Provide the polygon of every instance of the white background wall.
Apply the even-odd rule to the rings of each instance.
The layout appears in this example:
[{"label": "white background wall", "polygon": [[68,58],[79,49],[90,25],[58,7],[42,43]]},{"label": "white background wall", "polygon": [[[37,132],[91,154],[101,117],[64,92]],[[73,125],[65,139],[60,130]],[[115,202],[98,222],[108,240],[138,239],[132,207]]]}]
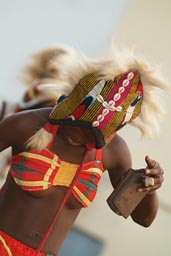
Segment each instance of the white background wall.
[{"label": "white background wall", "polygon": [[[0,29],[1,33],[0,40],[0,79],[1,83],[0,90],[0,96],[13,100],[19,99],[25,87],[20,85],[16,78],[20,68],[25,62],[30,53],[52,44],[59,43],[69,44],[82,50],[90,57],[98,56],[102,54],[112,36],[115,42],[118,46],[123,45],[129,46],[136,44],[136,51],[152,62],[161,62],[163,73],[168,80],[171,80],[170,68],[171,66],[171,53],[170,49],[171,41],[171,18],[170,14],[171,8],[171,0],[112,0],[31,0],[27,1],[21,0],[0,0]],[[98,194],[94,203],[87,209],[82,210],[81,214],[75,224],[94,235],[105,240],[106,245],[101,256],[123,256],[126,254],[134,256],[138,255],[141,256],[171,256],[171,245],[170,241],[171,233],[171,181],[170,161],[171,123],[169,119],[171,115],[171,106],[170,95],[166,100],[166,104],[168,112],[161,125],[161,135],[149,141],[140,141],[139,133],[136,129],[128,127],[124,128],[120,133],[129,144],[133,159],[133,166],[137,168],[144,167],[144,156],[147,154],[156,159],[161,163],[165,171],[165,181],[163,187],[159,192],[160,206],[158,215],[151,227],[147,229],[141,227],[135,224],[129,219],[126,220],[113,214],[108,207],[105,201],[108,196],[112,191],[107,175],[104,175],[99,188]]]}]

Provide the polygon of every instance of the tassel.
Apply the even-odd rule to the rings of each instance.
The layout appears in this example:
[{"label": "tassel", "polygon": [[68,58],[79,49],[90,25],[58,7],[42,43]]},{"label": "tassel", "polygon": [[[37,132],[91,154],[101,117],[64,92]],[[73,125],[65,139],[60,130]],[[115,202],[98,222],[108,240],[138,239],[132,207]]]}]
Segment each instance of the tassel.
[{"label": "tassel", "polygon": [[41,151],[44,148],[48,145],[53,138],[53,135],[45,129],[43,128],[42,128],[36,132],[32,137],[30,137],[26,143],[26,148],[29,149],[33,149]]}]

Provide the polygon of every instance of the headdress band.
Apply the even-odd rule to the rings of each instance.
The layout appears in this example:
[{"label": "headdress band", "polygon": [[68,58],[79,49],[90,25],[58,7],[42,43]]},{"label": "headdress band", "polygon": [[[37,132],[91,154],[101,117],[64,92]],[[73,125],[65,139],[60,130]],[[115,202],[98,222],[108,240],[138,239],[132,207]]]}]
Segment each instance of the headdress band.
[{"label": "headdress band", "polygon": [[116,132],[126,124],[134,119],[139,113],[141,108],[143,89],[138,70],[130,70],[130,71],[117,76],[112,80],[100,80],[97,74],[91,74],[86,76],[81,79],[69,96],[61,97],[56,105],[53,109],[48,120],[52,124],[67,124],[91,128],[96,138],[97,143],[95,147],[100,147],[109,142]]}]

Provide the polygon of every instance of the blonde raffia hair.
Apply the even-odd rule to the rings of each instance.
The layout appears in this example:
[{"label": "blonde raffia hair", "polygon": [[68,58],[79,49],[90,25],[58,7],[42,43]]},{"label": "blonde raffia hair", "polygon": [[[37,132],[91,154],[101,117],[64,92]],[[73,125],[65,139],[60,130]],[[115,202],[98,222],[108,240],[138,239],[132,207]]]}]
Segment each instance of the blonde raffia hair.
[{"label": "blonde raffia hair", "polygon": [[[67,64],[65,63],[61,63],[61,73],[58,81],[56,85],[47,84],[42,86],[42,90],[45,90],[54,93],[63,87],[67,88],[67,93],[70,93],[81,78],[88,74],[93,73],[99,73],[99,79],[104,79],[109,80],[120,74],[132,69],[136,69],[140,72],[141,79],[143,86],[143,100],[140,115],[129,124],[138,128],[141,132],[142,137],[150,138],[155,132],[158,133],[159,131],[159,120],[165,112],[163,101],[163,93],[166,93],[170,91],[168,83],[163,77],[160,72],[158,66],[153,67],[142,58],[136,56],[133,49],[123,49],[119,50],[113,47],[108,57],[93,60],[87,59],[84,55],[73,50],[74,58],[70,59]],[[52,138],[51,134],[46,131],[42,128],[34,135],[30,138],[27,144],[28,148],[34,148],[41,149],[45,147]]]},{"label": "blonde raffia hair", "polygon": [[62,61],[62,64],[69,55],[70,58],[73,54],[73,49],[67,46],[58,44],[60,45],[55,45],[49,46],[38,51],[31,55],[26,64],[21,70],[21,74],[19,78],[21,79],[21,81],[29,87],[32,86],[32,81],[33,81],[38,78],[41,78],[42,76],[51,72],[50,78],[55,79],[59,75],[61,71],[60,67]]},{"label": "blonde raffia hair", "polygon": [[25,145],[27,149],[34,149],[41,150],[48,145],[48,144],[52,139],[53,138],[51,133],[47,132],[44,128],[42,128],[39,130],[32,136],[27,140]]},{"label": "blonde raffia hair", "polygon": [[143,86],[143,98],[141,110],[140,114],[131,122],[129,124],[138,128],[141,132],[141,138],[151,138],[154,134],[158,134],[160,130],[160,121],[166,113],[165,104],[164,99],[165,101],[165,94],[171,92],[171,87],[168,81],[162,76],[161,71],[161,67],[158,65],[152,65],[147,62],[144,58],[136,56],[133,48],[129,49],[123,48],[119,51],[113,47],[110,52],[110,56],[112,56],[112,58],[106,66],[101,70],[103,78],[107,80],[112,78],[112,77],[125,72],[132,69],[136,69],[140,72],[141,79]]},{"label": "blonde raffia hair", "polygon": [[[26,66],[24,78],[25,78],[25,82],[28,82],[32,79],[46,71],[54,70],[53,75],[53,81],[49,79],[46,79],[47,84],[41,84],[38,86],[39,90],[42,90],[43,94],[55,96],[57,98],[63,94],[69,94],[72,90],[81,77],[82,77],[90,72],[95,72],[96,66],[90,65],[90,61],[80,52],[78,52],[74,49],[70,47],[62,45],[58,45],[56,49],[56,54],[53,59],[51,55],[50,63],[48,63],[44,69],[41,68],[37,70],[37,65],[39,66],[42,62],[42,54],[52,52],[52,47],[48,50],[38,53],[34,55],[31,63],[27,66]],[[52,135],[43,128],[41,128],[31,137],[29,139],[26,143],[26,148],[32,149],[36,149],[40,150],[46,146],[52,138]],[[60,55],[59,53],[60,48]]]}]

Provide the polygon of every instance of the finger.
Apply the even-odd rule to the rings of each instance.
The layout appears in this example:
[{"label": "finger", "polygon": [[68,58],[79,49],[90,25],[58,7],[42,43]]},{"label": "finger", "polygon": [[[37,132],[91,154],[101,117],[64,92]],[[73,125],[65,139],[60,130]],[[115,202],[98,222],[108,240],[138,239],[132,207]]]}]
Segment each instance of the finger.
[{"label": "finger", "polygon": [[156,166],[156,161],[152,159],[148,156],[147,157],[146,155],[145,160],[147,164],[148,169],[149,168],[154,168],[152,167]]},{"label": "finger", "polygon": [[152,160],[151,163],[151,167],[154,168],[157,166],[157,162],[154,160]]},{"label": "finger", "polygon": [[149,176],[157,176],[164,175],[164,172],[162,168],[155,168],[151,169],[145,169],[144,173]]},{"label": "finger", "polygon": [[149,155],[145,156],[145,160],[147,165],[149,165],[150,161],[151,160],[149,156],[147,156]]},{"label": "finger", "polygon": [[158,183],[158,184],[153,185],[155,186],[144,187],[138,188],[138,192],[151,192],[158,189],[162,186],[162,183]]},{"label": "finger", "polygon": [[151,191],[159,189],[162,185],[163,180],[162,182],[159,178],[153,186],[143,187],[141,187],[137,190],[140,192],[151,192]]},{"label": "finger", "polygon": [[158,185],[151,187],[140,188],[139,187],[138,192],[145,192],[149,193],[156,190],[160,188],[162,186],[156,186]]},{"label": "finger", "polygon": [[157,185],[162,184],[164,180],[164,176],[160,176],[157,178],[155,178],[155,184]]},{"label": "finger", "polygon": [[155,190],[160,188],[161,187],[164,180],[164,178],[165,177],[161,176],[157,178],[154,178],[154,185],[152,186],[147,186],[146,188],[145,184],[143,187],[139,187],[138,190],[140,192],[147,192]]}]

